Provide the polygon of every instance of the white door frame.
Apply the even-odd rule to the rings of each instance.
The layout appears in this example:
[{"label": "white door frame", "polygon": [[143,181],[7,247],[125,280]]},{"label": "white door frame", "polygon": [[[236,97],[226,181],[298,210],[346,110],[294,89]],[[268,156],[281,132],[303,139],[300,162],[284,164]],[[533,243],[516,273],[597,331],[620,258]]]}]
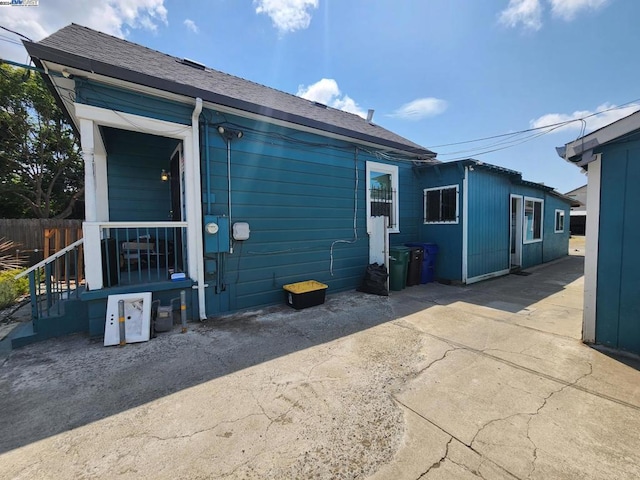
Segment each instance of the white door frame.
[{"label": "white door frame", "polygon": [[[524,199],[522,195],[511,194],[509,201],[509,266],[522,266],[523,236],[523,211]],[[517,200],[516,204],[515,221],[515,230],[513,223],[514,219],[513,200]],[[515,241],[515,252],[511,254],[511,246]]]}]

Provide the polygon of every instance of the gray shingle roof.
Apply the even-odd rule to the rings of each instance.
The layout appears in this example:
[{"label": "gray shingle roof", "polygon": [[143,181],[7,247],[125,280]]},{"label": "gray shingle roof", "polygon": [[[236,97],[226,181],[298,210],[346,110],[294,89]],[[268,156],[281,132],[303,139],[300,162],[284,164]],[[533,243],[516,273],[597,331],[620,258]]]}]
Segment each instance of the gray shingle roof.
[{"label": "gray shingle roof", "polygon": [[321,105],[314,102],[212,69],[200,69],[185,64],[181,59],[75,24],[71,24],[37,43],[25,42],[25,46],[32,57],[41,60],[47,60],[67,66],[191,97],[200,97],[204,100],[242,110],[346,136],[420,156],[436,156],[433,152],[390,131],[368,122],[357,115]]}]

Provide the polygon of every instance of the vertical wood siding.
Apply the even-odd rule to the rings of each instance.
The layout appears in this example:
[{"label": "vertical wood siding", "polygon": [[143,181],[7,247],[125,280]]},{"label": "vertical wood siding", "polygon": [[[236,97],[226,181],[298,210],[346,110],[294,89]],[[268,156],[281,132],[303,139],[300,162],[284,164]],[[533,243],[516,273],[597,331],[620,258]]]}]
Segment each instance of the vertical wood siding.
[{"label": "vertical wood siding", "polygon": [[[462,223],[463,191],[462,186],[463,172],[454,165],[441,165],[437,168],[428,168],[421,170],[419,194],[420,202],[420,210],[418,214],[420,221],[420,242],[436,243],[439,248],[436,260],[435,275],[436,279],[462,281]],[[458,202],[458,213],[459,219],[458,224],[423,224],[424,213],[423,192],[425,188],[439,187],[458,184],[459,197]]]},{"label": "vertical wood siding", "polygon": [[599,231],[596,321],[596,342],[602,344],[640,354],[640,289],[640,256],[637,249],[640,244],[640,222],[638,222],[638,205],[640,205],[640,191],[637,187],[637,180],[640,176],[640,142],[634,141],[625,144],[603,148],[602,154],[600,224]]},{"label": "vertical wood siding", "polygon": [[469,190],[468,235],[468,278],[479,276],[508,269],[510,265],[509,243],[510,227],[509,213],[510,205],[510,183],[509,178],[503,175],[497,175],[478,168],[469,173],[468,186]]}]

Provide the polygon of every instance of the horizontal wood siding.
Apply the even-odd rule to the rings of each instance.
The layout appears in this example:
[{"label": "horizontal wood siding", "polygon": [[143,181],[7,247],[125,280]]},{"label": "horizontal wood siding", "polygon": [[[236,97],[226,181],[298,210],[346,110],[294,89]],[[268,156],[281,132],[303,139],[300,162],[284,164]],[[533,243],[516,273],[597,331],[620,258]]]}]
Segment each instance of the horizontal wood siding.
[{"label": "horizontal wood siding", "polygon": [[598,256],[596,318],[596,342],[605,345],[635,353],[640,354],[640,276],[640,255],[637,250],[640,243],[640,224],[638,220],[638,205],[640,205],[640,191],[637,187],[637,180],[640,176],[640,141],[632,141],[602,148],[600,216]]},{"label": "horizontal wood siding", "polygon": [[159,177],[162,169],[169,170],[170,156],[179,142],[174,139],[108,128],[103,128],[103,135],[105,139],[107,154],[109,213],[111,221],[171,221],[170,182],[162,182]]},{"label": "horizontal wood siding", "polygon": [[[462,210],[464,201],[462,185],[463,175],[463,170],[454,165],[444,165],[420,170],[419,192],[420,206],[419,211],[416,216],[420,222],[420,242],[438,244],[439,250],[436,258],[435,275],[436,279],[462,281]],[[423,191],[426,188],[440,187],[458,184],[459,197],[458,224],[423,224],[424,214]]]},{"label": "horizontal wood siding", "polygon": [[[247,241],[234,241],[233,252],[223,259],[222,285],[215,285],[215,279],[210,279],[207,300],[208,314],[284,302],[283,285],[313,279],[329,285],[329,293],[354,288],[360,283],[368,261],[368,238],[366,228],[366,161],[384,161],[362,149],[356,150],[354,146],[317,136],[253,122],[225,115],[225,119],[243,132],[243,138],[231,140],[231,159],[232,223],[247,222],[252,230]],[[209,125],[206,134],[208,147],[203,145],[203,211],[215,215],[228,215],[227,151],[225,142],[215,129],[215,125]],[[396,244],[417,237],[416,206],[416,180],[408,164],[400,164],[400,234],[392,234],[391,241]],[[358,238],[354,241],[354,213],[357,175],[358,180],[356,221]],[[207,186],[209,182],[213,201],[208,212]],[[331,271],[331,247],[333,243],[333,275]]]},{"label": "horizontal wood siding", "polygon": [[477,168],[469,172],[468,187],[469,191],[468,234],[468,278],[502,271],[510,267],[509,242],[510,223],[509,219],[511,182],[508,177],[491,173],[485,170]]},{"label": "horizontal wood siding", "polygon": [[76,79],[76,102],[84,104],[114,110],[187,125],[191,125],[191,117],[195,104],[191,105],[176,102],[135,92],[125,90],[88,80]]}]

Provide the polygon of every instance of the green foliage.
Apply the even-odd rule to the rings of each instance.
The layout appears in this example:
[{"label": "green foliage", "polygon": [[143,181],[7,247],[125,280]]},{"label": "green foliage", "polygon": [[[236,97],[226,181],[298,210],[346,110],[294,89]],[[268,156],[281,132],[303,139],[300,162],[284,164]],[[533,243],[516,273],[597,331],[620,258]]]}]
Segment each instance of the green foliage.
[{"label": "green foliage", "polygon": [[83,195],[83,165],[77,140],[72,129],[39,75],[30,71],[1,64],[0,69],[0,217],[17,218],[31,217],[42,218],[66,218],[73,212],[74,204]]},{"label": "green foliage", "polygon": [[0,309],[13,305],[19,297],[28,293],[29,287],[28,277],[23,277],[17,280],[16,281],[15,276],[22,271],[17,269],[15,270],[10,270],[0,271]]},{"label": "green foliage", "polygon": [[27,276],[17,280],[14,277],[22,271],[23,259],[15,257],[14,252],[19,245],[12,241],[0,237],[0,309],[5,308],[15,303],[17,298],[27,293],[29,289],[29,281]]}]

